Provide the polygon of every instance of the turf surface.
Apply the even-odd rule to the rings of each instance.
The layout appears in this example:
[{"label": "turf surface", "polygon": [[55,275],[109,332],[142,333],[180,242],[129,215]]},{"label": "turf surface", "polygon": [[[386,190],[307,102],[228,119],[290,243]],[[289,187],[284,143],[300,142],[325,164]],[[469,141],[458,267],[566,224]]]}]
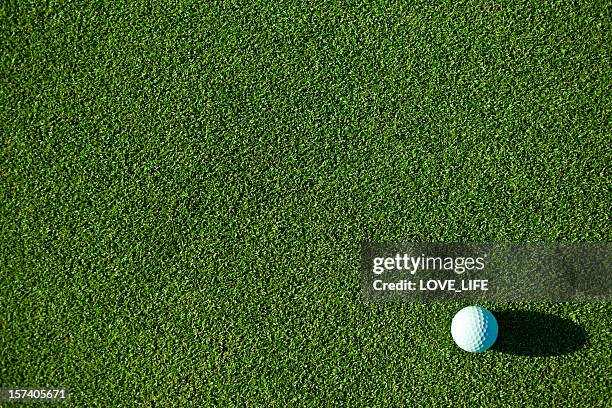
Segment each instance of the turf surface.
[{"label": "turf surface", "polygon": [[[73,406],[336,405],[525,405],[598,406],[610,401],[612,332],[611,304],[487,304],[494,312],[538,312],[564,321],[569,332],[587,340],[549,356],[494,350],[477,356],[464,353],[451,343],[450,320],[461,304],[368,304],[360,301],[359,254],[361,241],[610,241],[611,2],[353,2],[122,2],[4,1],[0,6],[0,227],[0,381],[3,385],[68,387]],[[542,333],[536,318],[527,332]]]}]

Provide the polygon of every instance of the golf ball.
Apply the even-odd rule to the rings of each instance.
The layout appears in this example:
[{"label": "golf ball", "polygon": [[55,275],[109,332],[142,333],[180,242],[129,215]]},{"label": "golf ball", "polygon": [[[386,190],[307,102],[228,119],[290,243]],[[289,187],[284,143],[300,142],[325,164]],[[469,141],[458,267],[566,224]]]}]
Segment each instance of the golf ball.
[{"label": "golf ball", "polygon": [[469,306],[460,310],[453,318],[451,328],[451,334],[456,344],[462,349],[469,352],[481,352],[486,350],[494,344],[497,338],[498,332],[498,324],[496,319],[492,313],[486,309],[478,306]]}]

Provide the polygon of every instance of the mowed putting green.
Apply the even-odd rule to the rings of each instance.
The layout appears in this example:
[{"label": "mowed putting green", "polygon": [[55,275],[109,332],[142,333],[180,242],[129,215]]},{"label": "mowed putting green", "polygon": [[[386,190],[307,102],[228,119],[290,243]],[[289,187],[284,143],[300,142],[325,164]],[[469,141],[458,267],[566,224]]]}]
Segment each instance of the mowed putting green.
[{"label": "mowed putting green", "polygon": [[600,406],[609,403],[611,386],[612,308],[611,303],[484,303],[500,320],[500,344],[481,354],[465,353],[453,343],[449,325],[464,303],[363,303],[359,271],[361,242],[537,242],[610,241],[611,7],[604,2],[377,2],[124,2],[4,1],[0,7],[0,235],[0,384],[6,387],[65,387],[71,395],[67,406],[417,406],[430,405]]}]

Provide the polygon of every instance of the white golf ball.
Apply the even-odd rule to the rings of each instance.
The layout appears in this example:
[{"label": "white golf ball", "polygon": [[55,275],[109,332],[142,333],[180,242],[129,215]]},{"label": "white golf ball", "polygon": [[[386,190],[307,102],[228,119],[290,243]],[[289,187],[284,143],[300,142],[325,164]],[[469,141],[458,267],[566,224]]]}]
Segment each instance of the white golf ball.
[{"label": "white golf ball", "polygon": [[460,310],[453,318],[451,328],[451,334],[456,344],[462,349],[469,352],[481,352],[486,350],[494,344],[498,335],[498,324],[496,319],[492,313],[486,309],[478,306],[469,306]]}]

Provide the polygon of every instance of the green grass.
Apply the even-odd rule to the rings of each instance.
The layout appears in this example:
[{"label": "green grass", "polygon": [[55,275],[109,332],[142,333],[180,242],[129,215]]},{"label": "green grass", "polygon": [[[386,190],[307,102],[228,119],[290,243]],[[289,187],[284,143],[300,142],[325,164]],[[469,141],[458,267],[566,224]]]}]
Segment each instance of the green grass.
[{"label": "green grass", "polygon": [[370,304],[361,302],[359,267],[360,242],[409,241],[610,241],[611,4],[607,2],[413,2],[388,5],[381,2],[214,2],[180,1],[147,5],[122,2],[4,1],[0,7],[0,383],[4,385],[68,387],[73,406],[338,405],[363,406],[532,405],[603,406],[611,397],[612,304],[489,304],[493,310],[533,310],[571,320],[587,332],[589,343],[573,353],[550,357],[520,356],[494,351],[475,356],[461,352],[450,339],[450,320],[461,304]]}]

